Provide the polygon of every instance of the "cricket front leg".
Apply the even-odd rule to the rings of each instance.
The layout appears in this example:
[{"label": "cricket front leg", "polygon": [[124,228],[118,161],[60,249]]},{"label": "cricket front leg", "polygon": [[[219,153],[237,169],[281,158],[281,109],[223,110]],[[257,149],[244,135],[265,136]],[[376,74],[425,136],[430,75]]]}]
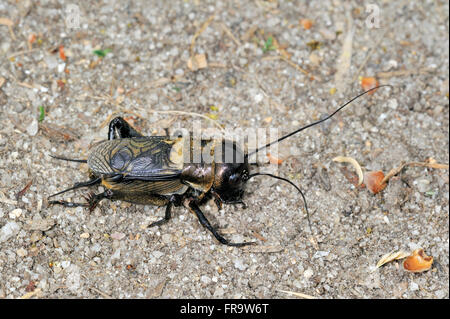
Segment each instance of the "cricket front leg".
[{"label": "cricket front leg", "polygon": [[109,127],[108,136],[108,140],[126,138],[139,137],[143,137],[143,135],[136,130],[121,117],[116,117],[110,122]]}]

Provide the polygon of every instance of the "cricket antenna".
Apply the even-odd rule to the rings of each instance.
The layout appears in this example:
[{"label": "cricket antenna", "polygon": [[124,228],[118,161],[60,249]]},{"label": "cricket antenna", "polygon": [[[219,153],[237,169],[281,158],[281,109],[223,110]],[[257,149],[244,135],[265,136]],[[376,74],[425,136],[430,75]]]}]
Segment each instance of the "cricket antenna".
[{"label": "cricket antenna", "polygon": [[87,187],[98,184],[101,182],[101,177],[99,177],[90,180],[86,182],[75,183],[73,187],[69,188],[49,196],[48,197],[49,200],[50,198],[67,192],[73,190],[83,187]]},{"label": "cricket antenna", "polygon": [[71,159],[63,157],[51,155],[49,155],[50,157],[61,160],[76,162],[83,163],[87,163],[87,160],[79,159]]},{"label": "cricket antenna", "polygon": [[294,187],[301,195],[303,199],[305,209],[309,226],[311,233],[313,233],[311,224],[310,217],[309,213],[305,196],[298,186],[296,185],[291,181],[285,178],[268,173],[254,173],[249,176],[249,179],[254,177],[262,175],[263,176],[267,176],[284,181],[288,183]]},{"label": "cricket antenna", "polygon": [[346,106],[362,96],[366,94],[379,88],[386,87],[393,87],[390,85],[381,85],[376,87],[375,87],[361,93],[350,100],[341,106],[339,108],[329,115],[315,122],[311,123],[296,130],[282,137],[275,141],[269,143],[245,155],[246,159],[252,155],[281,141],[306,129],[321,123],[331,118],[332,117]]}]

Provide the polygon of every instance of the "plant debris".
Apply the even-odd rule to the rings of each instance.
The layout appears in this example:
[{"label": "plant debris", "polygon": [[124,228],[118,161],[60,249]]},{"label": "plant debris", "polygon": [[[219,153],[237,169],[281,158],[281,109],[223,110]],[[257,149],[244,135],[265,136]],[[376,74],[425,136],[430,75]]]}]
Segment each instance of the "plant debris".
[{"label": "plant debris", "polygon": [[55,140],[61,142],[68,142],[73,141],[79,138],[78,133],[71,129],[53,124],[49,126],[43,123],[39,123],[39,128],[45,136],[49,137],[50,139]]},{"label": "plant debris", "polygon": [[33,181],[31,180],[30,180],[23,189],[16,194],[16,200],[19,200],[26,192],[30,187],[31,186]]},{"label": "plant debris", "polygon": [[312,27],[313,23],[311,20],[307,19],[302,19],[301,18],[300,23],[303,27],[305,30],[309,30]]},{"label": "plant debris", "polygon": [[63,61],[67,61],[65,60],[67,59],[65,54],[64,51],[64,47],[65,46],[61,45],[59,47],[59,56]]},{"label": "plant debris", "polygon": [[272,164],[281,165],[283,161],[284,160],[275,157],[269,153],[267,153],[267,157],[269,158],[269,162]]},{"label": "plant debris", "polygon": [[410,254],[401,250],[396,252],[393,251],[382,256],[380,260],[378,262],[376,266],[376,268],[379,268],[385,264],[395,260],[402,259],[408,256]]},{"label": "plant debris", "polygon": [[392,169],[388,173],[383,179],[382,182],[383,183],[387,182],[390,178],[396,175],[402,171],[404,167],[408,166],[425,167],[437,169],[449,169],[449,165],[447,164],[443,164],[437,163],[433,158],[429,158],[424,162],[413,162],[403,163],[397,167]]},{"label": "plant debris", "polygon": [[[376,78],[372,77],[362,77],[361,80],[361,84],[362,88],[366,91],[374,88],[378,86],[379,84],[378,80]],[[374,94],[376,90],[374,90],[368,93],[370,95]]]},{"label": "plant debris", "polygon": [[317,297],[309,295],[302,293],[290,291],[280,290],[277,291],[285,293],[292,295],[306,299],[317,299]]},{"label": "plant debris", "polygon": [[313,40],[306,43],[306,45],[311,49],[309,50],[314,51],[320,49],[321,45],[321,42],[320,42],[316,40]]},{"label": "plant debris", "polygon": [[44,106],[39,106],[39,113],[40,113],[38,121],[41,122],[44,120],[45,116],[45,111]]},{"label": "plant debris", "polygon": [[361,167],[358,162],[354,159],[350,157],[338,156],[332,159],[335,162],[341,162],[339,163],[346,162],[352,164],[356,171],[358,175],[358,182],[357,186],[360,186],[363,182],[363,177],[364,179],[363,173]]},{"label": "plant debris", "polygon": [[364,175],[364,182],[367,188],[372,194],[376,194],[383,190],[387,185],[384,181],[383,183],[384,177],[384,173],[381,171],[369,171],[371,172],[366,172]]},{"label": "plant debris", "polygon": [[423,272],[428,270],[431,268],[433,261],[433,257],[425,255],[423,248],[415,250],[414,250],[412,254],[405,259],[403,263],[403,268],[408,271],[416,273],[417,272]]},{"label": "plant debris", "polygon": [[99,50],[94,50],[93,53],[99,57],[101,58],[105,57],[108,53],[112,51],[112,49],[107,48],[109,49]]},{"label": "plant debris", "polygon": [[187,64],[188,68],[192,71],[196,71],[199,69],[207,68],[208,66],[207,60],[205,54],[197,54],[192,57],[191,56],[187,62]]},{"label": "plant debris", "polygon": [[273,37],[271,36],[270,35],[264,43],[264,45],[262,49],[264,53],[268,52],[269,51],[275,50],[276,48],[273,44]]},{"label": "plant debris", "polygon": [[0,17],[0,25],[4,25],[10,27],[12,27],[14,24],[12,20],[8,18]]}]

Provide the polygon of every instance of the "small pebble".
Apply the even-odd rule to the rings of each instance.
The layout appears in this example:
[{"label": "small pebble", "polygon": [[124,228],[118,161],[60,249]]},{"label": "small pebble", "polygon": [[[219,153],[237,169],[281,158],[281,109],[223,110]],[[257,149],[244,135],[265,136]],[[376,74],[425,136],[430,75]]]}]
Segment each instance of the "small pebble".
[{"label": "small pebble", "polygon": [[27,250],[22,247],[23,248],[19,248],[16,252],[18,256],[23,257],[27,256],[28,253]]},{"label": "small pebble", "polygon": [[18,208],[10,212],[9,216],[11,219],[15,219],[21,216],[22,212],[22,209]]},{"label": "small pebble", "polygon": [[311,268],[307,268],[309,269],[305,270],[303,274],[304,278],[308,280],[308,279],[312,277],[314,273],[312,269]]},{"label": "small pebble", "polygon": [[120,240],[124,238],[125,236],[125,234],[123,233],[117,232],[115,232],[111,234],[111,238],[115,240]]},{"label": "small pebble", "polygon": [[241,259],[236,259],[234,263],[234,267],[242,271],[246,269],[247,267],[242,261]]},{"label": "small pebble", "polygon": [[31,136],[35,136],[38,132],[38,123],[37,119],[33,119],[29,126],[28,126],[26,130],[29,135]]},{"label": "small pebble", "polygon": [[12,237],[18,233],[20,229],[20,227],[18,223],[11,221],[12,222],[7,222],[0,230],[0,243],[5,242]]}]

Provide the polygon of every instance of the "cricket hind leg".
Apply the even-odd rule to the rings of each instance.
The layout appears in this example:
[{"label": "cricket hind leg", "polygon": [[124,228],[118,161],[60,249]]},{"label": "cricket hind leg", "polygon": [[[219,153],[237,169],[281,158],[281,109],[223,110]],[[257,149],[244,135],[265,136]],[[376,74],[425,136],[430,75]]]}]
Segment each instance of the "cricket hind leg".
[{"label": "cricket hind leg", "polygon": [[126,138],[139,137],[143,137],[143,135],[136,130],[121,117],[116,117],[110,122],[109,127],[108,136],[108,140]]}]

